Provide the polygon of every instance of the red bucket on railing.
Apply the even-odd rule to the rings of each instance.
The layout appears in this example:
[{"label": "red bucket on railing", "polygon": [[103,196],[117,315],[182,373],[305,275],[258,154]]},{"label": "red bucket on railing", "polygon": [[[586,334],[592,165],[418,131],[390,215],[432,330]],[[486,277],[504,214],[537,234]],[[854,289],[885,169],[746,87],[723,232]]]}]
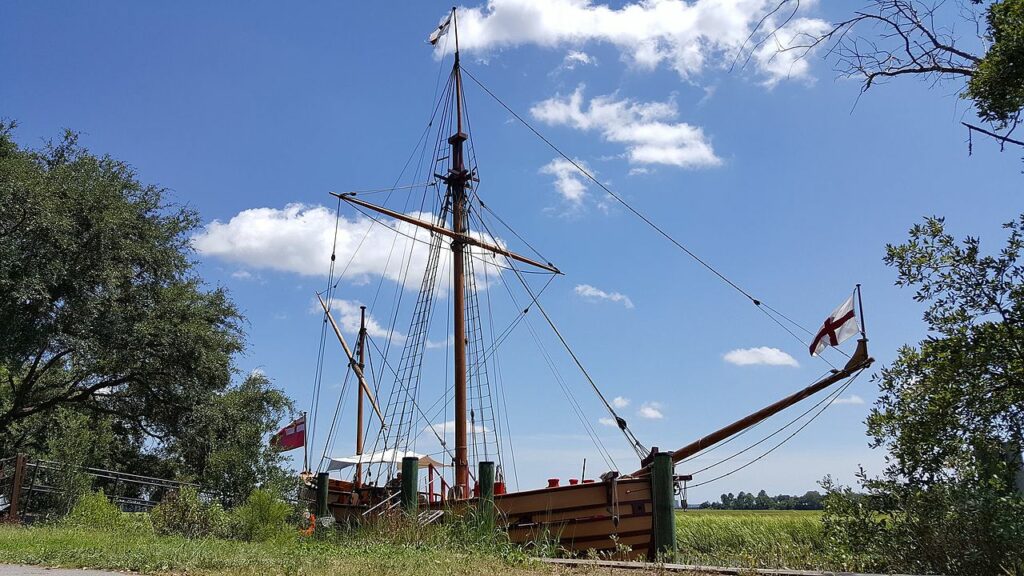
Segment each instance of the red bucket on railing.
[{"label": "red bucket on railing", "polygon": [[579,480],[574,478],[573,479],[569,479],[569,484],[572,485],[577,485],[579,484]]},{"label": "red bucket on railing", "polygon": [[505,482],[497,481],[494,484],[494,494],[499,495],[506,494],[506,486]]},{"label": "red bucket on railing", "polygon": [[560,480],[557,478],[551,478],[549,479],[548,480],[548,486],[546,487],[551,488],[558,487],[559,485]]}]

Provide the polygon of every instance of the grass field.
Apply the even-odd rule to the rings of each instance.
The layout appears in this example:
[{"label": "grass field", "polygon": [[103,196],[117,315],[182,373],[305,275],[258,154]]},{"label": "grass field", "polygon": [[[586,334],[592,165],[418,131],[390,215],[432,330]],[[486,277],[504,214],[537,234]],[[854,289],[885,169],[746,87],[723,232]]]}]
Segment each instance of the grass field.
[{"label": "grass field", "polygon": [[476,553],[461,547],[448,547],[434,543],[420,546],[402,545],[386,541],[374,542],[369,539],[352,539],[340,542],[290,538],[258,543],[218,539],[191,539],[155,535],[148,531],[118,532],[51,526],[24,527],[0,526],[0,563],[22,564],[135,571],[148,574],[157,573],[234,576],[307,575],[312,576],[370,574],[402,576],[432,574],[511,574],[515,575],[552,574],[553,569],[525,559],[506,556],[487,550]]},{"label": "grass field", "polygon": [[677,513],[678,562],[694,564],[766,568],[831,569],[822,538],[821,513],[814,511],[758,511],[691,510]]},{"label": "grass field", "polygon": [[[35,564],[52,566],[99,568],[155,573],[238,576],[383,574],[399,576],[417,574],[482,574],[491,573],[527,575],[559,573],[553,567],[538,564],[513,547],[484,542],[474,544],[472,535],[447,529],[405,535],[386,532],[343,534],[329,540],[301,539],[291,536],[260,543],[208,538],[196,539],[156,535],[150,530],[103,530],[54,525],[23,527],[0,525],[0,563]],[[833,569],[824,550],[819,512],[769,511],[708,511],[677,512],[678,563],[725,566],[808,569]]]}]

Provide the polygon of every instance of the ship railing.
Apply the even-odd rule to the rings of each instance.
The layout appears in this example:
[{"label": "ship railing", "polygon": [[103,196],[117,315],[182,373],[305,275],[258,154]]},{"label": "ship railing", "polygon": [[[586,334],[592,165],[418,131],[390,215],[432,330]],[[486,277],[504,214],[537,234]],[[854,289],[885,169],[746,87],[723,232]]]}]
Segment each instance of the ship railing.
[{"label": "ship railing", "polygon": [[[433,464],[428,464],[428,489],[425,495],[427,500],[428,504],[433,504],[437,503],[444,504],[445,500],[445,495],[449,492],[450,487],[446,482],[441,471],[437,470]],[[436,473],[440,481],[440,493],[435,493],[434,488],[434,477]]]},{"label": "ship railing", "polygon": [[379,509],[392,509],[400,503],[400,492],[395,492],[380,502],[371,507],[361,514],[365,517],[371,515]]}]

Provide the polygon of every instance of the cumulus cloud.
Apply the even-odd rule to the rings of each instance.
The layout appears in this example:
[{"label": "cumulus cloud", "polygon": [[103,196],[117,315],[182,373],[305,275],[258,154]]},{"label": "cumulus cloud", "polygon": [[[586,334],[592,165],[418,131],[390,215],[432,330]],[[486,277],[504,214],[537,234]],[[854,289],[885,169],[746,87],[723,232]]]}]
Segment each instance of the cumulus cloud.
[{"label": "cumulus cloud", "polygon": [[611,403],[613,407],[618,408],[623,408],[627,407],[630,403],[630,399],[621,396],[617,396],[612,399]]},{"label": "cumulus cloud", "polygon": [[610,417],[601,417],[598,421],[601,425],[612,427],[616,427],[617,425],[616,421]]},{"label": "cumulus cloud", "polygon": [[[344,334],[350,335],[354,338],[359,332],[361,318],[360,301],[331,298],[328,303],[332,316]],[[367,312],[366,321],[367,334],[371,337],[377,339],[387,339],[390,330],[383,326],[371,315]],[[322,314],[323,309],[318,300],[314,299],[311,305],[311,313]],[[397,331],[391,335],[392,342],[403,342],[405,337]]]},{"label": "cumulus cloud", "polygon": [[796,367],[800,366],[797,360],[787,353],[777,348],[763,346],[743,349],[736,349],[726,353],[723,357],[725,361],[739,366],[758,365],[791,366]]},{"label": "cumulus cloud", "polygon": [[[554,159],[540,169],[540,173],[552,175],[556,178],[554,184],[556,190],[562,198],[571,208],[576,209],[582,207],[587,191],[587,187],[583,180],[584,176],[572,163],[562,157]],[[590,172],[590,170],[581,160],[575,161]]]},{"label": "cumulus cloud", "polygon": [[[200,254],[254,269],[267,269],[309,276],[327,276],[335,228],[335,212],[323,206],[289,204],[282,209],[258,208],[243,210],[225,222],[214,220],[192,238],[192,244]],[[381,276],[396,282],[404,282],[409,289],[418,289],[428,260],[429,233],[415,225],[384,218],[375,221],[360,214],[351,218],[343,215],[337,221],[336,271],[345,271],[347,280],[359,281]],[[498,257],[473,247],[478,287],[486,287],[482,262],[493,262]],[[443,249],[438,277],[441,291],[446,290],[450,279],[450,251]],[[414,212],[409,215],[422,220],[432,220],[432,214]],[[491,265],[486,274],[493,280],[502,270]],[[476,234],[482,239],[504,247],[503,241]]]},{"label": "cumulus cloud", "polygon": [[860,405],[864,404],[865,402],[860,396],[853,394],[849,396],[844,398],[838,398],[832,402],[835,404],[839,404]]},{"label": "cumulus cloud", "polygon": [[640,102],[618,97],[614,94],[595,97],[584,103],[584,86],[580,85],[568,96],[557,95],[533,106],[530,111],[533,117],[550,125],[564,125],[583,131],[596,131],[607,141],[625,145],[627,159],[634,164],[661,164],[687,168],[717,167],[721,162],[701,128],[682,122],[675,122],[678,112],[675,102]]},{"label": "cumulus cloud", "polygon": [[662,403],[652,401],[643,403],[638,410],[638,415],[643,418],[650,419],[662,419],[664,416],[662,410]]},{"label": "cumulus cloud", "polygon": [[583,298],[591,301],[604,300],[621,303],[628,309],[634,308],[634,305],[630,298],[624,294],[617,292],[607,292],[587,284],[583,284],[575,286],[575,293]]},{"label": "cumulus cloud", "polygon": [[[619,49],[625,59],[640,69],[652,70],[667,65],[683,79],[691,79],[710,68],[728,68],[738,57],[745,58],[749,52],[751,66],[769,85],[790,77],[807,77],[809,64],[795,52],[780,51],[802,33],[817,34],[829,29],[827,21],[807,17],[805,7],[786,23],[789,14],[768,14],[778,4],[777,0],[648,0],[625,4],[618,8],[586,0],[489,0],[484,6],[459,9],[460,48],[481,53],[522,45],[536,45],[548,48],[569,47],[578,49],[588,42],[608,43]],[[436,53],[440,55],[443,49],[440,45]]]}]

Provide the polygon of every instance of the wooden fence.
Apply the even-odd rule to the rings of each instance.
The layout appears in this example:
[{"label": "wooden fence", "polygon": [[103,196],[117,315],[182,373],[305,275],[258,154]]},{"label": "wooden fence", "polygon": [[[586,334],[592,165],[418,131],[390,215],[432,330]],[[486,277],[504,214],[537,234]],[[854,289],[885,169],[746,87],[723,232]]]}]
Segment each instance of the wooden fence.
[{"label": "wooden fence", "polygon": [[124,511],[146,511],[157,505],[165,495],[186,486],[199,487],[195,484],[89,467],[71,466],[57,462],[30,458],[24,454],[0,459],[0,518],[10,521],[19,522],[44,509],[56,499],[64,496],[67,490],[67,479],[72,476],[84,479],[92,490],[102,490],[111,502]]}]

